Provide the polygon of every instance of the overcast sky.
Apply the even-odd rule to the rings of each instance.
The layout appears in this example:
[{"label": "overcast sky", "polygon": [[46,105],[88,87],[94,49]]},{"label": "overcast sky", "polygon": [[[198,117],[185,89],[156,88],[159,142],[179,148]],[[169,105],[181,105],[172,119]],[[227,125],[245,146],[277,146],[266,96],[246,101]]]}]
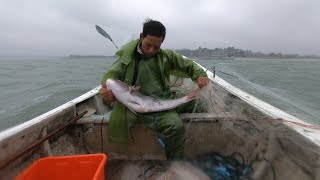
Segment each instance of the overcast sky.
[{"label": "overcast sky", "polygon": [[222,48],[230,46],[243,49],[264,52],[276,52],[320,55],[320,1],[316,0],[199,0],[195,1],[187,0],[160,0],[156,1],[148,0],[0,0],[0,57],[11,56],[62,56],[73,54],[112,55],[116,50],[112,43],[97,33],[94,27],[96,24],[105,29],[119,46],[131,39],[137,38],[142,28],[142,24],[146,17],[161,21],[167,27],[167,36],[162,48],[180,49],[185,48],[196,49],[200,46],[210,48]]}]

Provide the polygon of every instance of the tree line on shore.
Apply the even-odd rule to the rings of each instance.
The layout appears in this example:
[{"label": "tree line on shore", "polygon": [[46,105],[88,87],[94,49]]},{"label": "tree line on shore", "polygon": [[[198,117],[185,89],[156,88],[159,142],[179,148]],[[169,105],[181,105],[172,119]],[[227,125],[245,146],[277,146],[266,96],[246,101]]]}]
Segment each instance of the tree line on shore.
[{"label": "tree line on shore", "polygon": [[[251,50],[244,50],[232,47],[211,49],[199,47],[199,48],[194,50],[188,49],[177,49],[176,51],[181,54],[188,57],[192,58],[196,57],[197,58],[247,58],[278,58],[291,59],[305,58],[309,58],[320,59],[320,56],[314,55],[306,55],[292,54],[272,53],[274,52],[268,53],[254,52]],[[115,58],[118,56],[114,55],[113,56],[97,55],[85,55],[73,54],[68,56],[68,58],[74,59],[87,58],[102,58],[111,57]]]},{"label": "tree line on shore", "polygon": [[289,54],[275,53],[268,53],[254,52],[251,50],[244,50],[232,47],[211,49],[199,47],[199,48],[194,50],[186,49],[181,49],[175,50],[179,53],[185,56],[190,57],[207,57],[218,58],[237,57],[241,57],[246,58],[244,57],[251,58],[320,58],[320,56],[310,55]]}]

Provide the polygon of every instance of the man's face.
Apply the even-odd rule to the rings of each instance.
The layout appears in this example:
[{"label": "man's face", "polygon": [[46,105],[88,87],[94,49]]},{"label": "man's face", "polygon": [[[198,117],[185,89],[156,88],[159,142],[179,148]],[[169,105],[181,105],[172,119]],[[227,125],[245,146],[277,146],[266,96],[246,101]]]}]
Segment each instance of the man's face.
[{"label": "man's face", "polygon": [[160,49],[162,43],[163,37],[159,37],[147,35],[147,36],[143,38],[141,33],[140,37],[141,43],[141,49],[143,52],[145,57],[149,58],[155,56],[158,52]]}]

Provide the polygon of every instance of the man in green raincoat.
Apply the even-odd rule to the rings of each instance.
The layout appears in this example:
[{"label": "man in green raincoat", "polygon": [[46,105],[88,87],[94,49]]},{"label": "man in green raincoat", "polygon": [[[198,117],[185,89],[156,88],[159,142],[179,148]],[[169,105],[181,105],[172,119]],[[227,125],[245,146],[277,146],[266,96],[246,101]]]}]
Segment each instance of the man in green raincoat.
[{"label": "man in green raincoat", "polygon": [[[171,93],[169,85],[170,81],[170,75],[176,75],[185,77],[189,77],[198,84],[200,89],[208,83],[208,79],[206,73],[190,59],[185,58],[181,55],[171,50],[164,50],[160,48],[166,34],[165,26],[160,22],[149,19],[147,19],[143,25],[143,31],[140,35],[140,39],[135,40],[125,45],[116,54],[120,57],[112,65],[103,77],[102,84],[101,94],[104,102],[110,103],[115,101],[113,94],[106,86],[105,81],[110,78],[118,79],[130,85],[140,86],[139,90],[142,94],[159,98],[173,98],[174,93]],[[179,117],[175,109],[155,113],[141,114],[136,114],[127,109],[122,103],[115,102],[111,114],[108,128],[109,136],[111,142],[126,144],[128,140],[128,129],[136,123],[142,123],[149,128],[153,129],[157,134],[166,149],[167,160],[177,160],[183,158],[185,138],[185,129],[182,121]]]}]

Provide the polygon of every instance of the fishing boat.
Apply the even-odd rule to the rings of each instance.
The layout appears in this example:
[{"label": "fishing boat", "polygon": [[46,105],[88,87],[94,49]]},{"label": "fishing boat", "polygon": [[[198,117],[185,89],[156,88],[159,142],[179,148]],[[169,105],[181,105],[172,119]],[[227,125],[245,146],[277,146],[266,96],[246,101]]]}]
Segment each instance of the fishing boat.
[{"label": "fishing boat", "polygon": [[[206,70],[208,76],[214,88],[205,96],[214,96],[213,100],[208,104],[213,110],[205,112],[179,114],[186,127],[186,137],[185,156],[189,159],[196,159],[202,155],[214,152],[220,154],[224,157],[236,153],[241,155],[242,162],[250,165],[251,171],[246,179],[320,179],[320,133],[319,128],[285,112],[233,86],[210,71],[199,65]],[[90,91],[64,104],[30,120],[16,126],[0,132],[0,179],[13,179],[34,162],[40,158],[50,156],[61,156],[104,153],[108,155],[108,161],[105,167],[105,179],[146,179],[153,175],[153,179],[167,178],[171,172],[171,179],[211,179],[208,175],[191,161],[170,162],[170,166],[159,173],[152,172],[150,167],[165,167],[160,165],[167,164],[164,150],[159,143],[156,133],[140,124],[130,129],[128,146],[110,143],[107,135],[109,115],[112,109],[102,102],[99,92],[101,85]],[[182,79],[181,84],[177,87],[175,78],[173,88],[185,87],[187,80]]]}]

